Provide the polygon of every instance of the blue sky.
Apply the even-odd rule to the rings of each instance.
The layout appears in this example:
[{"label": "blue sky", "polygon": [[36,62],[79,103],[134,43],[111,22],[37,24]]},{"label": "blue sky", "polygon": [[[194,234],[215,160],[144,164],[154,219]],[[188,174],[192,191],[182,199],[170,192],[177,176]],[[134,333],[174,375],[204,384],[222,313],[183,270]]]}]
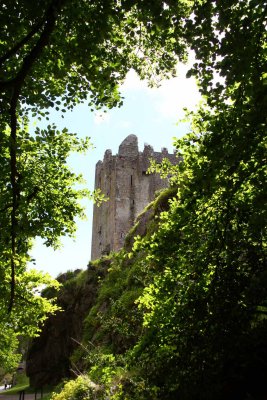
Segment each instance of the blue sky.
[{"label": "blue sky", "polygon": [[[95,148],[91,150],[85,155],[71,155],[69,162],[71,167],[75,172],[83,174],[86,180],[86,185],[90,190],[94,190],[94,183],[95,165],[98,160],[102,160],[106,149],[111,149],[113,154],[117,154],[120,143],[130,134],[138,135],[139,150],[142,151],[145,143],[151,144],[155,151],[160,151],[162,147],[167,147],[170,153],[173,149],[173,138],[182,136],[188,129],[187,124],[177,123],[184,116],[183,107],[193,108],[200,99],[196,84],[192,78],[186,80],[185,75],[187,67],[180,64],[178,68],[178,77],[163,82],[160,88],[148,88],[146,82],[139,80],[135,73],[131,71],[121,89],[124,99],[124,103],[122,107],[105,112],[101,111],[92,112],[86,104],[77,106],[72,112],[67,112],[63,120],[60,113],[52,112],[50,123],[54,121],[59,128],[67,127],[70,132],[77,132],[80,137],[89,136]],[[31,253],[36,261],[35,267],[56,277],[59,273],[79,268],[85,269],[90,259],[92,220],[92,213],[93,205],[91,201],[87,200],[82,203],[86,206],[87,221],[77,221],[76,239],[62,238],[62,248],[56,251],[43,245],[41,241],[37,240]]]}]

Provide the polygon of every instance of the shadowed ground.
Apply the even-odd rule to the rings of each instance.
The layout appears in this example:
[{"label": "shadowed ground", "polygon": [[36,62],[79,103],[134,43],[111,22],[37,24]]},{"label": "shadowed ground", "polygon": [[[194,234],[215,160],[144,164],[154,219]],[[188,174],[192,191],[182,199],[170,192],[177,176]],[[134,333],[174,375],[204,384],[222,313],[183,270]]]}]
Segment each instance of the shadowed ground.
[{"label": "shadowed ground", "polygon": [[[0,392],[0,400],[19,400],[19,394],[13,395],[9,395],[2,392]],[[34,400],[35,398],[35,394],[33,393],[29,393],[31,394],[26,394],[25,393],[24,400]],[[40,399],[40,397],[37,397],[37,399]]]}]

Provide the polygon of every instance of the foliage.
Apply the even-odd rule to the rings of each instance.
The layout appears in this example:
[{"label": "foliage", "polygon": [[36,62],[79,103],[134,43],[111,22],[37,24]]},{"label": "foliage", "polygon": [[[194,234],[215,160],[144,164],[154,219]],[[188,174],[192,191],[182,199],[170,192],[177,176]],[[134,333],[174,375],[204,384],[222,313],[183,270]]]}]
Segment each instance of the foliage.
[{"label": "foliage", "polygon": [[[111,265],[101,284],[94,306],[90,310],[84,322],[84,335],[83,340],[86,345],[93,342],[93,346],[102,345],[106,343],[109,350],[116,354],[122,353],[134,343],[141,325],[141,314],[135,305],[135,301],[141,293],[144,283],[141,278],[143,265],[136,260],[134,266],[125,255],[123,251],[112,257]],[[92,365],[91,360],[91,352],[92,348],[86,356],[86,360],[85,365]]]},{"label": "foliage", "polygon": [[[67,30],[68,12],[63,19],[58,7],[78,15],[84,2],[55,2],[59,16],[54,50],[58,52],[60,62],[47,68],[52,79],[39,104],[43,107],[60,95],[70,109],[75,101],[70,94],[80,68],[87,79],[77,92],[78,100],[83,100],[85,86],[91,88],[92,98],[100,106],[106,99],[108,106],[119,102],[116,85],[124,77],[128,67],[134,67],[141,75],[146,71],[151,78],[154,70],[149,68],[147,62],[150,56],[156,71],[171,68],[175,52],[181,57],[186,43],[196,52],[196,63],[188,73],[197,77],[204,100],[197,112],[188,114],[192,130],[183,138],[175,141],[178,153],[183,160],[177,167],[163,164],[161,171],[178,190],[160,216],[157,228],[143,239],[138,237],[129,258],[122,253],[110,261],[110,269],[103,281],[94,306],[90,311],[85,323],[84,345],[90,347],[85,356],[86,366],[102,391],[99,395],[115,399],[180,399],[184,400],[243,399],[262,400],[266,394],[267,353],[266,340],[267,327],[266,312],[267,288],[266,259],[266,209],[264,188],[266,177],[266,33],[267,1],[247,0],[237,1],[206,0],[191,2],[108,2],[99,6],[88,3],[85,15],[101,15],[97,39],[85,56],[95,55],[96,63],[83,64],[72,46],[79,44],[88,36],[81,34],[95,26],[83,24],[71,25]],[[79,377],[76,382],[71,382],[60,398],[79,398],[89,394],[90,380],[84,386],[84,377]],[[70,46],[76,56],[77,68],[72,69],[66,52],[58,49],[62,40],[70,40],[66,32],[73,33],[74,39]],[[100,86],[89,76],[96,68],[102,79],[107,79],[107,92],[100,91]],[[33,34],[18,50],[25,51],[31,46],[38,43]],[[19,71],[19,56],[6,72]],[[50,48],[45,47],[40,60],[47,61]],[[163,47],[168,53],[165,65],[165,56],[157,58]],[[65,73],[66,66],[70,72],[68,89]],[[32,77],[39,72],[37,63],[32,70]],[[106,63],[111,54],[116,66]],[[33,106],[34,95],[28,102]],[[142,52],[135,52],[141,44]],[[35,87],[40,91],[39,80]],[[27,86],[34,84],[28,79]]]},{"label": "foliage", "polygon": [[[76,380],[71,380],[65,383],[63,388],[60,393],[53,392],[51,396],[51,400],[80,400],[95,399],[97,392],[100,392],[101,388],[96,385],[90,380],[88,376],[84,375],[80,375]],[[100,399],[105,397],[97,396]]]},{"label": "foliage", "polygon": [[[202,105],[196,113],[188,115],[191,123],[191,132],[183,138],[175,141],[178,152],[184,161],[174,168],[163,164],[162,174],[171,175],[171,183],[178,187],[177,197],[172,198],[169,210],[161,212],[159,228],[144,239],[137,238],[131,260],[138,254],[142,256],[142,262],[149,277],[145,282],[145,288],[137,303],[143,315],[143,329],[137,331],[138,341],[124,353],[125,364],[129,374],[134,371],[131,380],[137,384],[129,385],[123,379],[116,395],[123,392],[122,398],[138,398],[198,400],[229,399],[263,399],[265,394],[267,348],[265,339],[267,331],[266,308],[267,291],[266,258],[266,213],[265,192],[266,170],[266,33],[267,3],[251,0],[226,2],[220,1],[195,1],[194,13],[186,21],[185,34],[197,57],[196,63],[188,75],[194,74],[197,78],[204,96]],[[110,305],[121,283],[117,279],[110,291],[105,290]],[[143,382],[147,396],[140,394],[138,382]],[[100,319],[98,329],[103,329]]]},{"label": "foliage", "polygon": [[[179,18],[190,12],[191,2],[183,1],[178,3],[171,1],[164,3],[160,1],[143,3],[136,1],[125,1],[119,2],[107,1],[101,4],[76,1],[60,0],[54,1],[37,1],[7,2],[2,5],[1,24],[7,28],[2,34],[1,48],[2,52],[1,61],[3,67],[1,77],[2,89],[5,93],[4,101],[9,99],[11,87],[23,86],[20,95],[23,104],[33,107],[33,111],[39,114],[40,108],[47,108],[53,106],[60,108],[71,108],[78,102],[87,98],[87,93],[91,94],[92,101],[111,106],[119,102],[117,84],[123,80],[130,67],[135,69],[141,74],[158,80],[160,74],[169,75],[176,62],[177,54],[184,58],[185,43],[180,34],[183,29],[183,20]],[[182,38],[178,41],[173,39],[178,37]]]},{"label": "foliage", "polygon": [[[20,391],[27,391],[25,390],[29,389],[29,380],[27,376],[26,376],[24,372],[20,372],[15,375],[15,385],[11,385],[13,386],[5,391],[5,395],[19,394]],[[12,382],[12,376],[11,379],[10,378],[9,382]]]},{"label": "foliage", "polygon": [[[265,316],[267,293],[266,270],[266,238],[265,233],[266,211],[264,188],[266,177],[266,118],[263,111],[267,105],[265,74],[266,57],[265,42],[266,4],[250,1],[225,3],[225,2],[200,2],[195,11],[195,16],[188,23],[192,45],[199,60],[191,72],[198,77],[202,93],[207,97],[198,112],[190,115],[192,131],[184,138],[176,141],[176,146],[184,161],[177,167],[171,168],[172,180],[178,187],[178,198],[172,200],[170,211],[162,213],[160,227],[150,240],[138,245],[147,250],[146,262],[155,264],[159,272],[155,274],[154,281],[145,290],[139,301],[139,305],[144,314],[145,333],[132,353],[132,364],[139,367],[150,383],[159,386],[159,398],[205,399],[238,398],[262,398],[265,389],[266,359],[267,350],[263,340],[267,327]],[[221,75],[224,80],[216,80],[216,73]]]},{"label": "foliage", "polygon": [[[132,349],[141,333],[142,329],[142,312],[137,308],[136,300],[143,293],[143,288],[151,282],[155,271],[152,266],[146,263],[143,252],[138,250],[128,253],[123,250],[118,253],[108,257],[104,257],[91,263],[97,268],[106,267],[106,273],[101,280],[99,290],[93,305],[84,321],[84,333],[82,342],[71,357],[74,369],[87,372],[91,380],[102,387],[104,392],[112,399],[153,399],[157,390],[156,386],[151,387],[147,385],[145,380],[131,368],[130,372],[127,368],[127,352]],[[166,198],[174,196],[174,190],[168,190],[160,195],[160,199],[157,199],[150,205],[156,214],[163,203],[166,210],[168,202]],[[88,277],[95,272],[89,266]],[[152,228],[148,228],[147,238],[151,235]],[[155,222],[152,217],[149,224],[155,226]],[[83,285],[82,280],[78,284]]]},{"label": "foliage", "polygon": [[[84,151],[89,147],[89,141],[82,141],[65,129],[61,132],[51,123],[44,129],[37,128],[30,134],[27,127],[28,119],[33,117],[49,119],[49,109],[52,107],[63,115],[65,111],[88,99],[90,105],[111,107],[122,104],[118,87],[130,69],[134,68],[142,78],[146,77],[155,83],[161,76],[172,76],[177,58],[186,59],[186,44],[182,35],[185,16],[190,14],[191,1],[185,0],[177,2],[171,0],[166,2],[117,1],[91,2],[76,0],[12,0],[1,2],[0,22],[2,27],[0,45],[0,137],[1,147],[0,166],[2,172],[0,186],[1,233],[0,248],[1,265],[0,274],[1,303],[0,308],[3,330],[13,327],[13,320],[17,314],[16,328],[21,334],[36,333],[35,326],[45,313],[53,312],[54,308],[49,301],[37,298],[33,294],[38,285],[47,282],[47,277],[36,279],[35,272],[31,277],[26,271],[32,241],[39,235],[48,246],[59,246],[59,236],[75,234],[75,217],[82,216],[83,212],[78,201],[80,197],[89,194],[76,187],[82,180],[70,171],[65,162],[71,151]],[[29,327],[19,325],[24,320],[20,316],[22,307],[26,309]],[[22,285],[27,303],[20,300]],[[97,192],[92,195],[98,201],[104,198]],[[1,348],[11,342],[2,339]],[[7,312],[10,316],[10,322],[5,323]],[[10,354],[15,350],[10,344]]]},{"label": "foliage", "polygon": [[4,373],[11,371],[17,366],[20,360],[21,355],[17,353],[18,341],[17,337],[14,333],[12,328],[10,328],[8,324],[0,323],[1,330],[0,337],[0,341],[1,345],[0,350],[0,355],[1,365],[3,369]]},{"label": "foliage", "polygon": [[[58,289],[58,282],[53,280],[48,274],[44,274],[35,270],[25,271],[24,275],[16,278],[16,289],[13,308],[8,315],[5,305],[9,300],[8,296],[4,297],[5,291],[1,290],[0,324],[0,355],[1,365],[7,370],[11,370],[16,367],[21,358],[21,354],[17,353],[19,346],[19,337],[24,335],[30,337],[36,336],[41,329],[46,314],[53,314],[58,308],[54,303],[54,299],[49,300],[42,298],[39,294],[40,285],[47,285]],[[4,281],[9,281],[10,277],[8,268],[5,271]]]},{"label": "foliage", "polygon": [[[166,189],[163,189],[155,193],[155,200],[148,204],[144,209],[137,217],[133,226],[126,235],[124,243],[124,249],[129,252],[129,256],[130,256],[133,245],[138,236],[147,236],[152,234],[157,228],[159,214],[163,211],[169,209],[169,202],[172,196],[176,197],[177,191],[177,187],[173,186]],[[151,173],[155,172],[160,173],[161,171],[160,166],[155,164],[152,160],[150,169]]]},{"label": "foliage", "polygon": [[[266,348],[262,340],[267,328],[265,319],[259,319],[260,306],[266,305],[266,272],[264,268],[264,218],[263,189],[262,141],[260,136],[256,151],[247,162],[242,162],[230,175],[228,165],[216,172],[216,177],[205,174],[201,176],[207,164],[211,175],[215,172],[211,165],[213,160],[207,155],[207,147],[202,144],[192,146],[189,139],[194,139],[191,135],[178,143],[184,152],[184,163],[180,166],[178,199],[172,202],[170,211],[161,216],[160,229],[145,246],[148,253],[147,262],[152,262],[158,266],[159,273],[155,275],[154,282],[146,288],[140,300],[140,305],[144,313],[144,322],[147,332],[134,350],[134,364],[138,360],[142,369],[151,381],[161,386],[162,396],[169,398],[171,390],[186,399],[208,399],[228,397],[234,393],[238,396],[241,392],[254,393],[262,390],[263,383],[261,370],[265,370],[264,363],[254,361]],[[225,393],[227,386],[232,393]],[[173,371],[166,375],[166,370]]]}]

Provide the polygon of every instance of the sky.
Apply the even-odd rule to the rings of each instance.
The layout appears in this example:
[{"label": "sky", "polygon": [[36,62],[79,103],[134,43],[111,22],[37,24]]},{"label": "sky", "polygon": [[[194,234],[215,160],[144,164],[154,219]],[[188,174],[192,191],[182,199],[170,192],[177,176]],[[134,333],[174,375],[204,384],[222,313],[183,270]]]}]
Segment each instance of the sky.
[{"label": "sky", "polygon": [[[104,112],[100,110],[92,112],[87,104],[78,105],[74,110],[66,113],[64,119],[55,111],[51,112],[49,123],[55,122],[59,129],[66,127],[71,132],[76,132],[80,138],[89,136],[95,148],[90,150],[85,155],[75,154],[70,157],[69,164],[73,171],[77,173],[82,173],[86,181],[86,185],[90,190],[94,190],[95,166],[98,161],[103,159],[105,150],[111,149],[113,155],[117,154],[120,143],[130,134],[134,134],[138,137],[139,151],[143,151],[144,144],[150,144],[156,151],[160,151],[162,147],[168,147],[169,153],[173,152],[173,138],[183,136],[188,130],[188,124],[179,122],[184,116],[184,106],[192,110],[200,100],[200,98],[194,78],[186,79],[185,75],[188,67],[181,65],[177,66],[178,77],[163,82],[159,88],[148,88],[146,81],[141,81],[133,71],[129,72],[125,82],[121,88],[121,92],[124,98],[123,106]],[[86,210],[87,220],[77,220],[77,227],[76,238],[62,238],[62,245],[60,249],[55,251],[51,248],[44,246],[41,240],[37,239],[30,255],[35,259],[35,265],[29,266],[48,273],[54,277],[69,270],[86,269],[87,265],[90,260],[92,227],[93,203],[88,200],[82,200]]]}]

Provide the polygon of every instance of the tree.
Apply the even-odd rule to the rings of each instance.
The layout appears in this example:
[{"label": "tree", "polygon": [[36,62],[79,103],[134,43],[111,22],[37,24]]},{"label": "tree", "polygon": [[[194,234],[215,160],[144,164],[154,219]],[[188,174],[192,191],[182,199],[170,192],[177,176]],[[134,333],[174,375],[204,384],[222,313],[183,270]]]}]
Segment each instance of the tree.
[{"label": "tree", "polygon": [[[57,245],[59,236],[73,233],[75,229],[74,217],[83,214],[78,200],[85,192],[74,187],[80,179],[67,168],[66,160],[70,151],[81,151],[89,147],[89,141],[82,142],[65,130],[60,133],[51,122],[44,130],[37,129],[30,135],[27,125],[30,116],[49,119],[49,108],[53,107],[63,113],[89,97],[90,105],[111,107],[122,104],[117,87],[130,68],[134,68],[142,78],[147,77],[152,81],[170,75],[178,57],[185,59],[185,41],[182,36],[184,15],[189,15],[191,2],[161,1],[110,1],[94,2],[75,0],[13,0],[1,2],[0,22],[2,26],[0,48],[0,105],[1,109],[0,124],[1,146],[1,198],[0,202],[1,236],[0,242],[1,254],[0,280],[1,290],[1,315],[4,333],[13,329],[17,333],[35,334],[38,329],[37,324],[43,314],[55,310],[50,302],[35,295],[34,292],[41,283],[47,283],[47,279],[33,272],[29,275],[26,268],[32,241],[39,235],[50,245]],[[15,347],[5,342],[4,335],[1,344],[6,349]]]},{"label": "tree", "polygon": [[172,182],[179,187],[177,197],[170,202],[170,211],[162,214],[160,227],[151,239],[142,244],[147,253],[147,262],[157,266],[158,272],[140,299],[140,306],[144,313],[145,332],[134,351],[133,366],[138,364],[150,387],[157,385],[160,399],[229,399],[264,399],[267,351],[264,339],[267,331],[266,316],[267,305],[266,244],[266,207],[265,192],[266,170],[266,110],[267,102],[266,79],[266,37],[267,3],[250,0],[240,1],[210,1],[198,2],[186,24],[186,36],[196,54],[197,60],[189,75],[194,74],[198,79],[205,100],[197,113],[190,115],[191,131],[185,138],[176,141],[176,146],[184,161],[177,167],[166,170],[173,175]]}]

